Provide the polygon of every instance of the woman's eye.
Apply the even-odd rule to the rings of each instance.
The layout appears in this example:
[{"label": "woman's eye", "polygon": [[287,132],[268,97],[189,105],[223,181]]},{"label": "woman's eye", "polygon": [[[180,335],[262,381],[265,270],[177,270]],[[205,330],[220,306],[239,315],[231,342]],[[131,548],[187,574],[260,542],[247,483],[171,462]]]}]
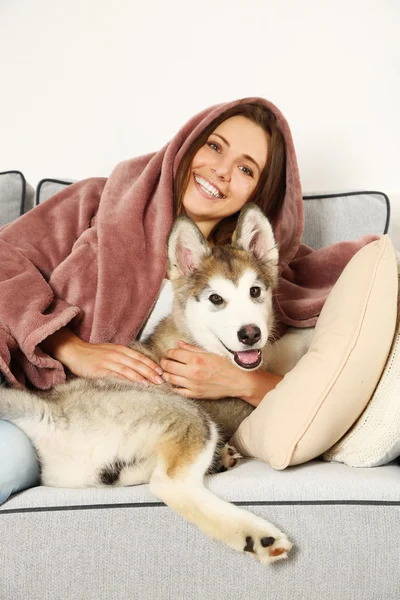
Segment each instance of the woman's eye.
[{"label": "woman's eye", "polygon": [[253,177],[253,173],[252,170],[245,166],[240,166],[239,168],[247,175],[251,177]]},{"label": "woman's eye", "polygon": [[208,142],[209,147],[215,151],[220,152],[220,148],[218,144],[214,142]]},{"label": "woman's eye", "polygon": [[209,298],[210,302],[215,305],[221,305],[223,302],[223,298],[217,294],[211,294]]},{"label": "woman's eye", "polygon": [[261,293],[261,288],[256,286],[250,288],[250,294],[252,298],[256,298],[260,297]]}]

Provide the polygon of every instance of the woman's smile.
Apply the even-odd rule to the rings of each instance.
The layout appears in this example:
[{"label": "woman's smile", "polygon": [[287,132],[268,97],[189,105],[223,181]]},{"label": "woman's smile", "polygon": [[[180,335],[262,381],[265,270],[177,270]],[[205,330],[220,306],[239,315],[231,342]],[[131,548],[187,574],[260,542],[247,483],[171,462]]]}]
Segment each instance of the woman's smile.
[{"label": "woman's smile", "polygon": [[193,173],[196,188],[202,195],[208,198],[216,200],[225,199],[226,197],[219,188],[218,188],[210,181],[201,176],[196,173]]}]

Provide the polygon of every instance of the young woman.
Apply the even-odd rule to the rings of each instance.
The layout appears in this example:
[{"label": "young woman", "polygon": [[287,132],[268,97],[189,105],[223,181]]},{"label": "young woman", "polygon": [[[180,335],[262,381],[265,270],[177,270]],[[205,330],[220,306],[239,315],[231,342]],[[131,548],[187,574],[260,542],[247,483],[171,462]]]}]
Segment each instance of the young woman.
[{"label": "young woman", "polygon": [[[178,349],[170,349],[159,365],[125,345],[134,337],[147,334],[154,323],[168,313],[170,298],[165,293],[167,239],[174,217],[183,212],[192,218],[206,237],[216,244],[229,242],[239,210],[250,200],[258,204],[271,221],[280,251],[280,281],[274,309],[283,325],[310,326],[314,324],[331,287],[352,254],[372,238],[367,238],[358,243],[339,244],[330,253],[335,255],[335,270],[322,273],[313,266],[321,263],[321,253],[300,246],[303,224],[302,198],[295,153],[288,125],[279,110],[267,100],[252,98],[213,107],[192,118],[160,152],[120,163],[108,179],[92,179],[74,184],[0,231],[0,369],[10,385],[23,384],[45,389],[65,380],[65,370],[82,377],[117,376],[137,382],[162,384],[163,378],[179,387],[178,392],[187,397],[204,398],[239,397],[256,406],[281,378],[269,373],[241,371],[225,359],[182,343]],[[34,484],[39,475],[33,449],[19,430],[7,423],[0,421],[0,501],[4,501],[10,493]]]}]

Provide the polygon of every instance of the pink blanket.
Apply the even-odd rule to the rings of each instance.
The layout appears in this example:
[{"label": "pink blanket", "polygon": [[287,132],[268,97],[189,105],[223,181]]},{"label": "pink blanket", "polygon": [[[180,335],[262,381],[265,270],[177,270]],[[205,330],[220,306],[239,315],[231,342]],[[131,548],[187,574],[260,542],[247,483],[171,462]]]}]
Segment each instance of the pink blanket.
[{"label": "pink blanket", "polygon": [[[233,102],[205,110],[191,119],[166,146],[156,153],[125,161],[116,166],[108,179],[98,178],[85,180],[72,185],[30,212],[0,230],[0,370],[11,384],[26,383],[26,377],[36,387],[46,389],[65,379],[63,366],[40,349],[39,342],[66,324],[84,340],[95,342],[111,342],[125,344],[137,334],[151,311],[158,294],[166,269],[166,241],[173,219],[172,200],[173,178],[180,160],[192,140],[222,111],[237,103]],[[357,241],[341,243],[316,251],[300,245],[303,228],[303,207],[297,161],[288,124],[278,109],[270,102],[254,98],[245,100],[262,102],[274,112],[286,143],[287,163],[287,181],[284,207],[273,224],[280,251],[281,278],[275,299],[275,307],[281,322],[302,327],[314,325],[330,289],[353,254],[377,236],[370,236]]]}]

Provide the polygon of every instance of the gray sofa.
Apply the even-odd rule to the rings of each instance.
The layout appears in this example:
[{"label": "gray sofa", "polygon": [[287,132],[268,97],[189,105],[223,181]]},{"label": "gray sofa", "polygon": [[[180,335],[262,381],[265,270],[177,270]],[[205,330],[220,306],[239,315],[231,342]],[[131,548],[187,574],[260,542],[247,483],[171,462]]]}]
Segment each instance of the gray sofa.
[{"label": "gray sofa", "polygon": [[[209,539],[153,497],[145,485],[121,489],[93,489],[79,490],[38,487],[16,494],[0,507],[0,600],[248,600],[252,598],[295,600],[398,600],[400,593],[400,469],[397,463],[370,469],[352,469],[344,465],[315,461],[279,472],[258,461],[247,460],[232,471],[208,477],[207,485],[219,495],[268,519],[286,532],[296,545],[288,560],[268,568]],[[306,228],[303,240],[314,248],[343,239],[351,239],[367,233],[386,233],[389,225],[389,200],[379,192],[349,192],[342,194],[305,196]],[[20,173],[0,174],[0,218],[9,220],[36,203],[44,201],[69,181],[44,180],[38,185],[35,198]]]}]

